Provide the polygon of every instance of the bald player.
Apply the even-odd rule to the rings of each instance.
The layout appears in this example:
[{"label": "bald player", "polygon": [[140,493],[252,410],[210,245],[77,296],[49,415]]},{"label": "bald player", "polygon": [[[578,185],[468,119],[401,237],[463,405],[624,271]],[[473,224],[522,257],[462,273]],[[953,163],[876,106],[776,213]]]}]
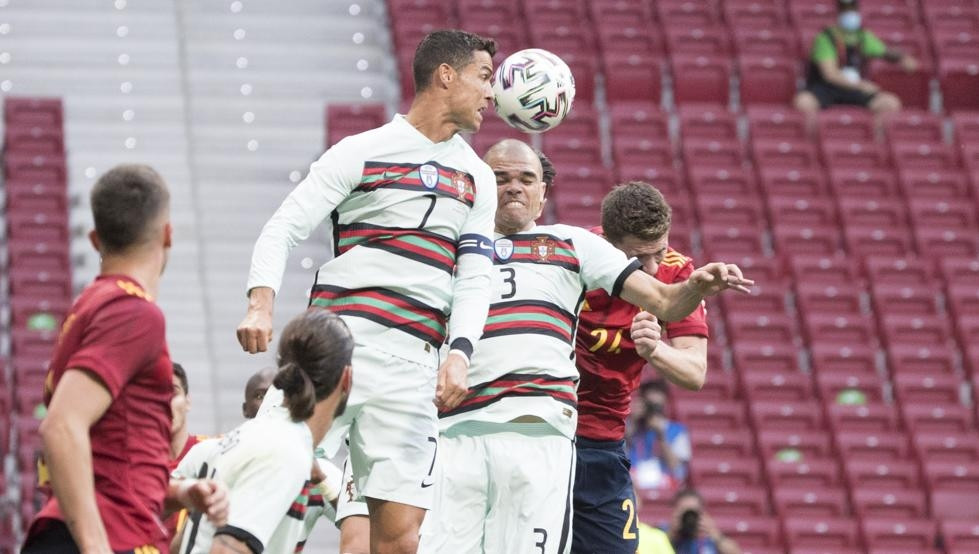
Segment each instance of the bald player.
[{"label": "bald player", "polygon": [[251,419],[256,416],[265,396],[266,392],[271,385],[277,371],[275,367],[266,367],[261,369],[251,376],[246,384],[244,401],[242,404],[242,414],[245,419]]}]

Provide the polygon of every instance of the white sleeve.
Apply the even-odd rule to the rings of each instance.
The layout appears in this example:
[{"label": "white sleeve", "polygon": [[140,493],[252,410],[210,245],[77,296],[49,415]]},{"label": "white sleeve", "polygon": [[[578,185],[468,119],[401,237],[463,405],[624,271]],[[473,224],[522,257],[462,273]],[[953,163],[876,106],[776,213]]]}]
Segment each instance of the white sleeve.
[{"label": "white sleeve", "polygon": [[260,552],[267,546],[269,540],[303,489],[310,476],[312,455],[281,440],[278,444],[265,442],[261,445],[254,445],[247,451],[240,452],[234,465],[221,468],[229,482],[229,513],[226,525],[217,529],[214,534],[227,534],[247,544],[253,551]]},{"label": "white sleeve", "polygon": [[278,292],[289,254],[299,242],[306,239],[310,234],[350,193],[357,185],[363,169],[363,162],[347,141],[342,141],[322,155],[318,160],[311,165],[309,174],[287,197],[265,225],[254,247],[246,291],[262,286],[267,286]]},{"label": "white sleeve", "polygon": [[456,270],[453,288],[453,299],[449,324],[449,334],[452,348],[463,350],[469,357],[482,334],[488,312],[492,288],[491,276],[493,249],[492,242],[497,200],[495,178],[489,167],[482,163],[474,176],[476,191],[474,205],[462,230],[457,251]]},{"label": "white sleeve", "polygon": [[576,252],[578,253],[582,277],[586,290],[603,289],[613,296],[618,296],[625,280],[632,272],[640,268],[641,264],[635,259],[630,260],[623,253],[602,237],[582,228],[574,227],[568,227],[571,231]]}]

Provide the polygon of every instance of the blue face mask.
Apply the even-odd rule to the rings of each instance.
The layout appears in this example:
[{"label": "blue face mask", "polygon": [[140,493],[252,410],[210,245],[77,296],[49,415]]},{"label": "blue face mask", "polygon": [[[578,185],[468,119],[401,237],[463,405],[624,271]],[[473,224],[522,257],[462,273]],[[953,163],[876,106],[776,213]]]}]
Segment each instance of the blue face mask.
[{"label": "blue face mask", "polygon": [[861,25],[861,17],[858,11],[849,10],[839,14],[838,23],[843,30],[851,32],[860,29]]}]

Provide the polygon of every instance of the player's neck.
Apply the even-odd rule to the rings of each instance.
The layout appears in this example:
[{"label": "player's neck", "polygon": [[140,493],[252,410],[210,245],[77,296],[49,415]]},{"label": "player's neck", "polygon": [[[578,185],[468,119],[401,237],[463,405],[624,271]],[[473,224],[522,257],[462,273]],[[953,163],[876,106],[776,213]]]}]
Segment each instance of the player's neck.
[{"label": "player's neck", "polygon": [[502,225],[497,224],[495,228],[495,232],[505,236],[517,234],[526,232],[530,231],[535,227],[535,223],[531,222],[530,224],[519,227],[509,227]]},{"label": "player's neck", "polygon": [[428,95],[423,95],[415,99],[405,117],[409,124],[434,143],[439,143],[451,139],[460,129],[451,119],[445,103],[437,100]]},{"label": "player's neck", "polygon": [[105,275],[125,275],[136,281],[150,297],[157,298],[161,272],[162,262],[156,258],[154,254],[133,252],[122,255],[103,255],[100,265],[100,274]]},{"label": "player's neck", "polygon": [[173,433],[171,437],[171,442],[170,449],[171,459],[175,459],[179,456],[187,442],[190,435],[185,425],[183,428]]},{"label": "player's neck", "polygon": [[314,446],[319,445],[332,425],[334,420],[334,416],[340,397],[338,394],[333,394],[315,405],[313,415],[305,421],[312,435]]}]

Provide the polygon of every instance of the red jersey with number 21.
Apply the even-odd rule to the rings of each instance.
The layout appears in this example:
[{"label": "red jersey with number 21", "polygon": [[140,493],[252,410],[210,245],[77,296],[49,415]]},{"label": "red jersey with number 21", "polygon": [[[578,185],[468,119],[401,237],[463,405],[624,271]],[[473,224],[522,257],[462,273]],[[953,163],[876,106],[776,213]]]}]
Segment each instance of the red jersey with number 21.
[{"label": "red jersey with number 21", "polygon": [[[580,315],[576,339],[576,362],[580,375],[578,390],[578,421],[577,436],[596,441],[616,441],[624,439],[626,418],[630,412],[632,394],[638,387],[642,369],[646,362],[636,351],[630,333],[633,318],[640,312],[639,308],[621,299],[611,297],[603,290],[594,290],[587,293]],[[695,269],[692,260],[669,247],[663,261],[659,264],[655,278],[668,284],[685,281]],[[686,318],[675,322],[661,322],[663,339],[682,336],[708,336],[705,309],[703,304]]]},{"label": "red jersey with number 21", "polygon": [[[169,479],[168,473],[171,423],[172,366],[166,344],[163,313],[136,281],[121,275],[101,275],[84,290],[75,302],[64,323],[50,364],[45,386],[45,399],[48,404],[66,370],[85,370],[95,376],[111,395],[111,404],[90,430],[96,503],[113,551],[126,551],[152,545],[164,552],[168,550],[168,537],[160,519]],[[52,496],[38,513],[28,532],[28,538],[43,532],[49,520],[64,520],[57,500]]]}]

